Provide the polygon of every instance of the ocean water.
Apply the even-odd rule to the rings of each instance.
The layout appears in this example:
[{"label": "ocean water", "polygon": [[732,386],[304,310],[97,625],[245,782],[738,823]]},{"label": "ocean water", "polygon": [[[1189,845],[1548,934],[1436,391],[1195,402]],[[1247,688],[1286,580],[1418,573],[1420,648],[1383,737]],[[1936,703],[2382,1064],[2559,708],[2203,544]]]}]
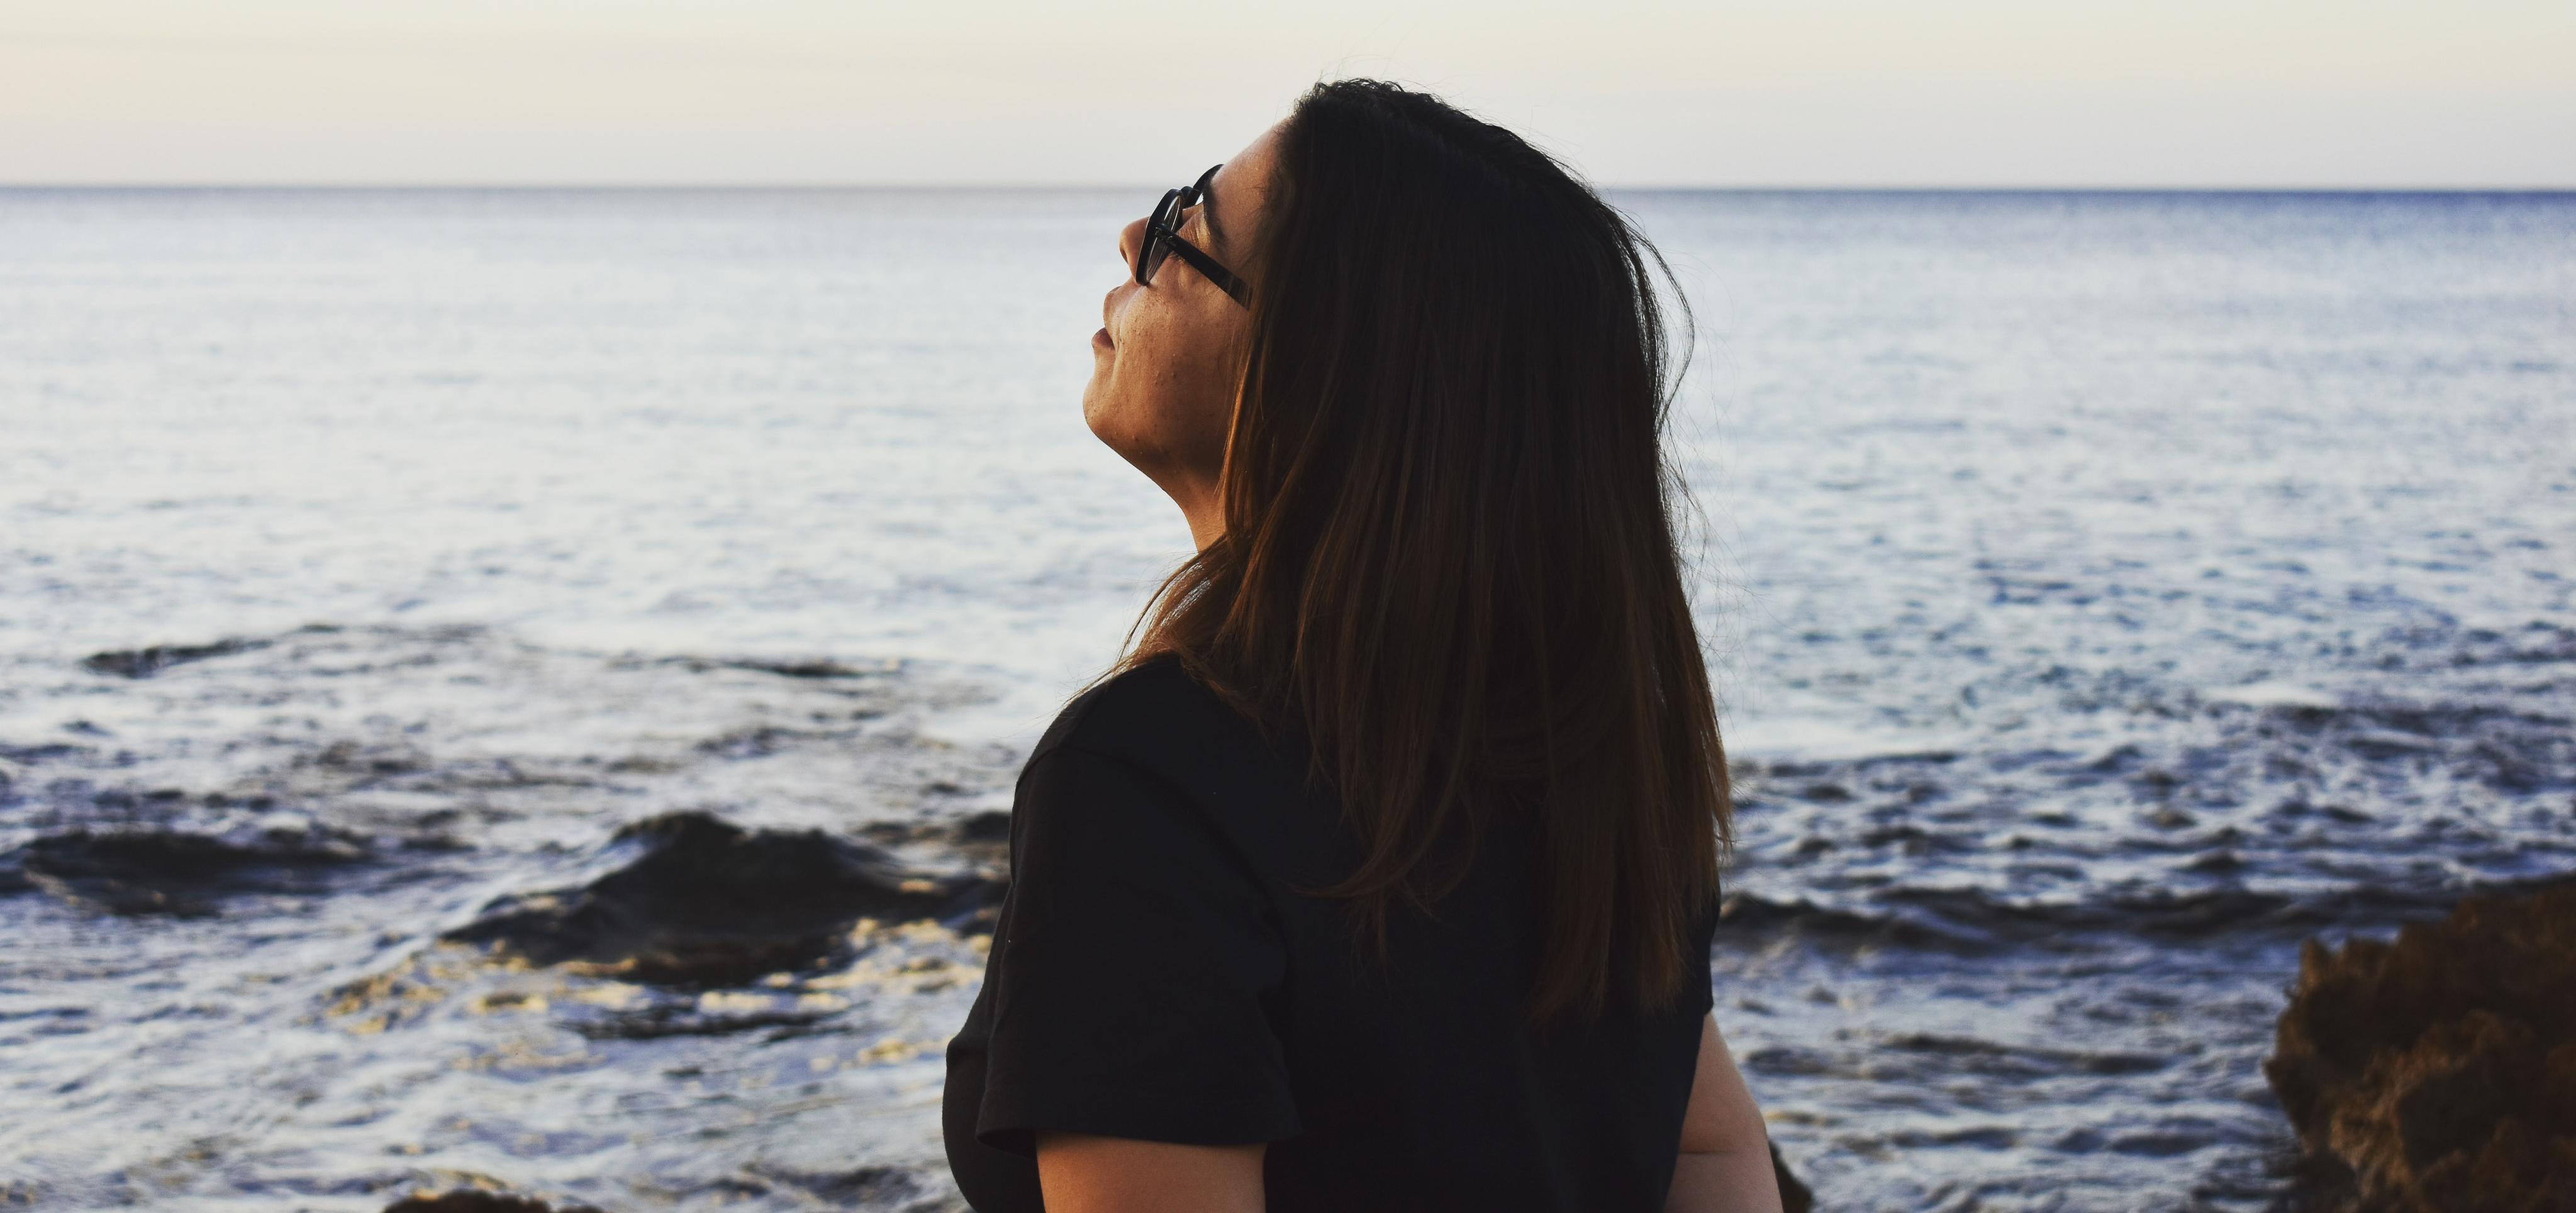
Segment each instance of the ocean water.
[{"label": "ocean water", "polygon": [[[45,1209],[374,1210],[413,1188],[485,1185],[626,1209],[957,1209],[937,1134],[941,1057],[981,975],[976,940],[933,923],[860,922],[809,964],[707,985],[493,954],[442,935],[657,862],[632,825],[672,814],[864,843],[936,881],[986,875],[1017,763],[1067,693],[1111,659],[1151,586],[1189,551],[1178,511],[1083,429],[1078,405],[1118,231],[1149,192],[0,191],[0,1200]],[[1674,446],[1705,512],[1692,566],[1743,804],[1730,914],[1714,957],[1719,1017],[1790,1162],[1834,1209],[2266,1209],[2280,1201],[2291,1140],[2258,1069],[2303,939],[2385,934],[2462,896],[2576,871],[2576,195],[1646,193],[1614,195],[1669,257],[1698,314]]]}]

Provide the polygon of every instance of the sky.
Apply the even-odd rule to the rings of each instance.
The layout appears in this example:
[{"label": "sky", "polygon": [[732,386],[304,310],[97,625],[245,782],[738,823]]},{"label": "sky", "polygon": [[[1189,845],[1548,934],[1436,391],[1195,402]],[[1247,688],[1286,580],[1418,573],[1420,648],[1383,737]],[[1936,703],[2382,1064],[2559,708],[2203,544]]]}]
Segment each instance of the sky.
[{"label": "sky", "polygon": [[1180,181],[1233,154],[1319,79],[1374,75],[1426,89],[1531,138],[1601,186],[2555,188],[2576,187],[2576,3],[2014,0],[1530,4],[1307,0],[1298,3],[756,0],[0,0],[0,184],[555,184],[1154,185]]}]

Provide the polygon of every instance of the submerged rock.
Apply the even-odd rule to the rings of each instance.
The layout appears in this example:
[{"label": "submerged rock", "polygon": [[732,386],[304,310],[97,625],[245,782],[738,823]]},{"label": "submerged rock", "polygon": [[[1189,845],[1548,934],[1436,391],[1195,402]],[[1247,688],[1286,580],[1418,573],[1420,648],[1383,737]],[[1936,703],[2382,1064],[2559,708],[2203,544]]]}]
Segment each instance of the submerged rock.
[{"label": "submerged rock", "polygon": [[90,670],[135,679],[145,678],[172,666],[268,647],[273,641],[265,639],[228,638],[204,645],[157,645],[135,650],[104,651],[85,658],[81,665]]},{"label": "submerged rock", "polygon": [[2394,943],[2355,939],[2337,953],[2311,940],[2265,1070],[2306,1150],[2317,1204],[2396,1213],[2443,1210],[2542,1211],[2576,1209],[2576,884],[2524,896],[2470,898],[2442,922],[2406,927]]},{"label": "submerged rock", "polygon": [[751,659],[736,659],[721,662],[726,667],[771,673],[786,677],[804,679],[827,679],[850,678],[886,673],[885,670],[854,667],[829,659],[793,660]]},{"label": "submerged rock", "polygon": [[320,829],[275,829],[251,833],[217,835],[168,830],[73,831],[39,838],[0,856],[0,895],[36,887],[64,900],[117,914],[199,916],[214,913],[218,897],[240,893],[307,891],[316,885],[319,872],[364,861],[369,853],[354,839]]},{"label": "submerged rock", "polygon": [[639,852],[632,861],[587,886],[497,900],[478,920],[442,936],[457,942],[489,943],[538,965],[571,964],[648,982],[729,985],[816,964],[858,918],[968,920],[1000,899],[1001,884],[975,875],[922,876],[908,871],[881,849],[818,831],[743,830],[701,811],[664,814],[620,829],[612,844]]}]

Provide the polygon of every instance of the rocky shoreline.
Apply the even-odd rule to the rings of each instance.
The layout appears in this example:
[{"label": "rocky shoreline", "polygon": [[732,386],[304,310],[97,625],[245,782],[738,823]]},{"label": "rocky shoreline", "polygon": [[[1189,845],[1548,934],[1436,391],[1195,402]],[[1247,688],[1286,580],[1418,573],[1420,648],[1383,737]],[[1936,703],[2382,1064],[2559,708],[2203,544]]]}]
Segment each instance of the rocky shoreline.
[{"label": "rocky shoreline", "polygon": [[2314,1207],[2388,1213],[2482,1210],[2537,1213],[2576,1208],[2576,883],[2521,896],[2469,898],[2443,921],[2405,927],[2392,943],[2356,938],[2337,951],[2311,940],[2289,1006],[2279,1021],[2276,1051],[2263,1067],[2305,1149],[2303,1194]]}]

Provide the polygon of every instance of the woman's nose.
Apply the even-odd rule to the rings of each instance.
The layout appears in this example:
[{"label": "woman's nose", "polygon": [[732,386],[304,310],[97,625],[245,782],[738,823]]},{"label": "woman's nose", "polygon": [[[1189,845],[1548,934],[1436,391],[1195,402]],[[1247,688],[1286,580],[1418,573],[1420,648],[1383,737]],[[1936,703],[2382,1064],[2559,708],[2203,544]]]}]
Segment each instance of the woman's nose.
[{"label": "woman's nose", "polygon": [[1143,217],[1131,221],[1120,230],[1118,242],[1118,250],[1123,262],[1133,266],[1135,260],[1135,251],[1141,242],[1148,221]]}]

